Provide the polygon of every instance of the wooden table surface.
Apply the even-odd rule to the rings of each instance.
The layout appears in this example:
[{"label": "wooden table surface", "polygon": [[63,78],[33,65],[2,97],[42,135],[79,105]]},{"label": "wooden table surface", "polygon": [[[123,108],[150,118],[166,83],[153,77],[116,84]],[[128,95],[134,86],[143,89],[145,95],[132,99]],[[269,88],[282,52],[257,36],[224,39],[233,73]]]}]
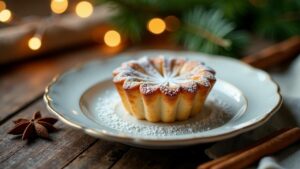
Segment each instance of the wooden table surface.
[{"label": "wooden table surface", "polygon": [[13,168],[13,169],[22,168],[86,168],[111,168],[115,169],[120,168],[128,168],[132,169],[139,168],[194,168],[199,164],[209,159],[204,153],[204,149],[209,145],[205,144],[180,149],[164,150],[152,150],[142,149],[91,137],[78,130],[71,128],[60,121],[54,125],[60,129],[58,132],[50,134],[52,141],[37,139],[33,142],[28,143],[15,136],[7,134],[7,131],[14,126],[12,121],[19,118],[31,118],[34,111],[40,110],[44,116],[53,116],[46,108],[45,104],[42,97],[46,86],[54,76],[72,67],[83,63],[93,59],[102,59],[107,58],[96,45],[94,46],[75,50],[62,52],[54,54],[50,54],[46,57],[41,57],[6,66],[1,66],[0,75],[0,136],[0,169]]}]

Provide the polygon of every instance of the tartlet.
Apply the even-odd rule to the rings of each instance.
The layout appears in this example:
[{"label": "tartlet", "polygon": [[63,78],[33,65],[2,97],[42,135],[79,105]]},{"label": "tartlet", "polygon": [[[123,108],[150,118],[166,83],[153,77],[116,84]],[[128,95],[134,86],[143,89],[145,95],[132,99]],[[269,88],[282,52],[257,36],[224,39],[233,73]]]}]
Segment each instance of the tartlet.
[{"label": "tartlet", "polygon": [[156,57],[144,57],[137,60],[133,60],[125,62],[113,71],[113,81],[125,108],[130,114],[138,119],[144,119],[151,122],[171,122],[185,120],[201,112],[201,110],[206,98],[216,81],[214,70],[203,63],[199,61],[189,60],[183,58],[167,57],[160,56]]}]

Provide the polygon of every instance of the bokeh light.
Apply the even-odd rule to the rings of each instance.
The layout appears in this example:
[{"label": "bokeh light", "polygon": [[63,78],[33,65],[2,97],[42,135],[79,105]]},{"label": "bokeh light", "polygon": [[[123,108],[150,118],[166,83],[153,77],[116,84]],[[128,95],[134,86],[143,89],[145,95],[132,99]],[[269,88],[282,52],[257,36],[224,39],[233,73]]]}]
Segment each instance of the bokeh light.
[{"label": "bokeh light", "polygon": [[114,30],[110,30],[106,32],[104,36],[104,41],[106,45],[110,47],[114,47],[118,46],[121,42],[121,35],[116,31]]},{"label": "bokeh light", "polygon": [[93,12],[93,6],[90,2],[86,1],[83,1],[79,2],[76,6],[76,7],[75,11],[78,16],[84,18],[89,17]]},{"label": "bokeh light", "polygon": [[0,0],[0,12],[5,9],[6,9],[6,3],[5,2]]},{"label": "bokeh light", "polygon": [[37,50],[41,47],[42,43],[40,38],[36,36],[35,36],[31,38],[30,38],[28,42],[28,47],[32,50]]},{"label": "bokeh light", "polygon": [[64,13],[67,9],[68,7],[68,0],[51,0],[51,2],[50,6],[53,13],[60,14]]},{"label": "bokeh light", "polygon": [[167,30],[173,32],[171,31],[176,31],[180,26],[180,21],[176,16],[170,15],[172,16],[166,16],[168,17],[164,18],[164,20],[166,24],[166,28]]},{"label": "bokeh light", "polygon": [[11,20],[12,16],[11,11],[7,9],[5,9],[1,11],[0,14],[0,22],[9,22]]},{"label": "bokeh light", "polygon": [[154,34],[160,34],[164,32],[166,28],[166,24],[165,23],[162,19],[158,18],[152,18],[148,23],[147,27],[150,32]]}]

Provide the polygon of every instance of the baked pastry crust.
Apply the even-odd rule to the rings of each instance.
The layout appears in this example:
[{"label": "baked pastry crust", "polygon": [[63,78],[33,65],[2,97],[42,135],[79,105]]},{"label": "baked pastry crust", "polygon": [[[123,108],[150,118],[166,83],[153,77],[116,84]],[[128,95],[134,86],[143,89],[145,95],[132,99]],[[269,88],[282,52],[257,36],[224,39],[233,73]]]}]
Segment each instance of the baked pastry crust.
[{"label": "baked pastry crust", "polygon": [[209,67],[205,66],[204,63],[197,61],[187,60],[183,58],[178,58],[158,56],[150,58],[146,57],[131,61],[125,62],[119,67],[113,71],[113,81],[125,108],[130,114],[138,119],[144,119],[153,122],[171,122],[185,120],[195,115],[200,112],[206,98],[216,81],[215,75],[215,71]]}]

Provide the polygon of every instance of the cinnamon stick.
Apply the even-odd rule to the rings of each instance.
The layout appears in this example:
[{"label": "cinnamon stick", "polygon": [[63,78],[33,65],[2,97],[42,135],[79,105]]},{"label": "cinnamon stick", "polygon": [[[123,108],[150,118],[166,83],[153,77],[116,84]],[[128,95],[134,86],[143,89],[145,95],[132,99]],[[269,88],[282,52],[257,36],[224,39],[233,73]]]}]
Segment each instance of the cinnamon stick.
[{"label": "cinnamon stick", "polygon": [[290,129],[291,128],[286,128],[276,131],[270,135],[263,138],[259,140],[255,143],[251,145],[247,146],[244,148],[228,154],[223,156],[219,158],[205,163],[200,165],[198,168],[199,169],[208,169],[213,166],[219,163],[227,160],[243,152],[248,151],[248,150],[253,148],[260,144],[273,138],[274,137],[278,136],[278,135],[283,133]]},{"label": "cinnamon stick", "polygon": [[262,50],[256,54],[247,56],[242,59],[245,62],[253,66],[258,68],[265,69],[280,63],[283,61],[290,59],[300,53],[300,36],[294,36],[280,43],[274,45]]},{"label": "cinnamon stick", "polygon": [[297,128],[287,129],[281,130],[261,140],[257,143],[256,144],[229,154],[215,160],[202,164],[197,168],[199,169],[226,169],[228,168],[233,169],[237,169],[246,167],[259,159],[264,156],[278,151],[299,140],[300,138],[300,128],[296,127]]}]

